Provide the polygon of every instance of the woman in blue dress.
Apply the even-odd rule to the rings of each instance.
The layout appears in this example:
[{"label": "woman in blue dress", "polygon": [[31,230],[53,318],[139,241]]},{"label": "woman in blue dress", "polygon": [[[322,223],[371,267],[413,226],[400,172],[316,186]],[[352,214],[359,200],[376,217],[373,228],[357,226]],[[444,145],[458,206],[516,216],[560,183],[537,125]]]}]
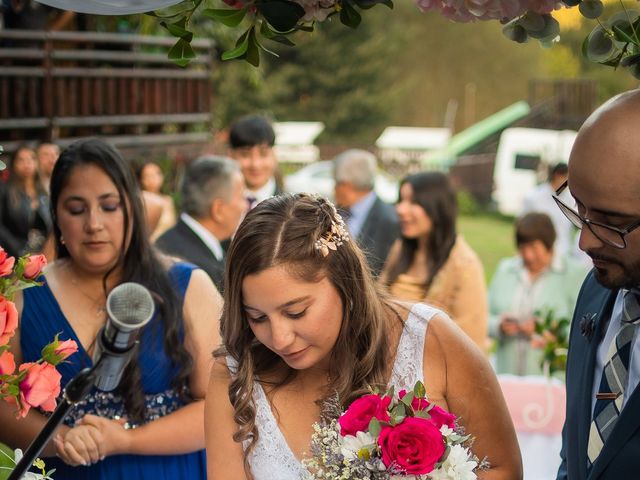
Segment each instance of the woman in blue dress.
[{"label": "woman in blue dress", "polygon": [[[85,401],[73,409],[44,451],[45,456],[58,456],[46,460],[47,469],[56,468],[55,479],[93,479],[139,478],[160,479],[205,478],[203,406],[210,365],[210,353],[219,342],[218,321],[221,308],[221,298],[208,276],[196,267],[160,256],[149,243],[138,186],[127,164],[115,149],[96,139],[78,141],[63,152],[53,172],[51,184],[51,200],[58,259],[45,270],[42,287],[25,290],[17,303],[22,318],[12,349],[18,361],[29,362],[39,359],[41,348],[60,332],[60,339],[74,339],[80,350],[59,367],[63,386],[82,369],[91,365],[97,336],[106,320],[105,301],[108,294],[116,285],[129,281],[140,283],[150,290],[156,301],[156,315],[142,330],[137,354],[126,368],[120,386],[113,392],[92,391]],[[12,406],[4,404],[0,406],[0,441],[24,449],[44,426],[47,417],[32,409],[24,420],[16,420]]]}]

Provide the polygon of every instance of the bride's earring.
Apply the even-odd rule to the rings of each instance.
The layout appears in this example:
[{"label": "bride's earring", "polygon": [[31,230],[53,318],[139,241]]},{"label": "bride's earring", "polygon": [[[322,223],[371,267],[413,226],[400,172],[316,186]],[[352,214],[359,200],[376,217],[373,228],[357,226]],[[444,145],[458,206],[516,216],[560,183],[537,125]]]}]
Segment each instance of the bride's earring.
[{"label": "bride's earring", "polygon": [[60,243],[63,245],[65,245],[65,241],[63,236],[61,233],[60,238]]}]

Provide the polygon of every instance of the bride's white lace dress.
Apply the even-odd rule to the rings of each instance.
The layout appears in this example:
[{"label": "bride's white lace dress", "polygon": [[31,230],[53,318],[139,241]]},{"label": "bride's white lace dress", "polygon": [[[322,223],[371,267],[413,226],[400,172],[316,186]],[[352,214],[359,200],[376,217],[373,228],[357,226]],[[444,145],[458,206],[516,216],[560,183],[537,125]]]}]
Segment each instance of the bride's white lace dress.
[{"label": "bride's white lace dress", "polygon": [[[257,383],[254,392],[254,399],[256,406],[256,424],[259,431],[259,439],[249,457],[251,470],[255,480],[297,480],[304,479],[308,473],[290,449],[277,423],[263,389]],[[428,322],[435,314],[441,311],[424,304],[415,304],[409,314],[399,343],[390,381],[390,385],[394,386],[396,392],[402,389],[412,390],[417,380],[423,381],[423,360],[424,342],[427,331]],[[235,362],[228,357],[229,368],[233,371]]]}]

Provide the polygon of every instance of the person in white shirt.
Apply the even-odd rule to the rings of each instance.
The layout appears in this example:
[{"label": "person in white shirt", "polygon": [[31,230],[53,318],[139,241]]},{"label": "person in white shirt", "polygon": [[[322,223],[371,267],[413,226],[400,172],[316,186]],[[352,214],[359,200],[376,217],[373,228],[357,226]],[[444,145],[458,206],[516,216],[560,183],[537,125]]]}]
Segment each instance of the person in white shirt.
[{"label": "person in white shirt", "polygon": [[282,187],[278,179],[277,161],[273,147],[275,143],[275,134],[272,126],[268,119],[260,115],[248,115],[237,119],[229,128],[229,155],[238,162],[245,180],[246,188],[245,195],[249,208],[253,208],[256,204],[265,199],[282,193]]},{"label": "person in white shirt", "polygon": [[222,291],[224,274],[224,251],[221,244],[232,236],[247,210],[247,204],[244,194],[244,180],[237,163],[228,158],[208,155],[199,158],[188,166],[181,187],[182,212],[176,225],[163,234],[156,242],[156,246],[167,253],[180,257],[196,265],[209,274],[219,291]]}]

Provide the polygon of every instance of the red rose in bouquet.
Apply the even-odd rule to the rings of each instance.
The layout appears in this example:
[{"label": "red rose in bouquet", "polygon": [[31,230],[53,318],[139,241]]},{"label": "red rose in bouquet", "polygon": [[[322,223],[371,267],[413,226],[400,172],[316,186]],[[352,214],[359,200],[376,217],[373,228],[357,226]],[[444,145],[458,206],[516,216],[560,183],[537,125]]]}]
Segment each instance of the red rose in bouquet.
[{"label": "red rose in bouquet", "polygon": [[46,411],[52,412],[56,406],[56,399],[59,394],[61,389],[60,384],[61,376],[54,366],[48,363],[25,363],[20,366],[19,371],[27,371],[27,375],[20,383],[20,401],[21,405],[19,416],[25,417],[31,407],[39,407]]},{"label": "red rose in bouquet", "polygon": [[400,423],[394,426],[383,426],[378,439],[384,465],[404,474],[421,475],[427,474],[434,470],[435,464],[439,462],[447,449],[441,433],[437,427],[427,419],[416,417],[407,417]]},{"label": "red rose in bouquet", "polygon": [[344,414],[340,417],[339,421],[342,436],[353,435],[360,431],[364,432],[368,430],[371,419],[374,418],[385,422],[389,420],[389,414],[387,410],[392,398],[385,396],[381,396],[374,394],[370,394],[359,398],[352,403]]},{"label": "red rose in bouquet", "polygon": [[13,336],[18,324],[18,314],[14,303],[8,300],[0,295],[0,346],[8,344],[9,339]]}]

